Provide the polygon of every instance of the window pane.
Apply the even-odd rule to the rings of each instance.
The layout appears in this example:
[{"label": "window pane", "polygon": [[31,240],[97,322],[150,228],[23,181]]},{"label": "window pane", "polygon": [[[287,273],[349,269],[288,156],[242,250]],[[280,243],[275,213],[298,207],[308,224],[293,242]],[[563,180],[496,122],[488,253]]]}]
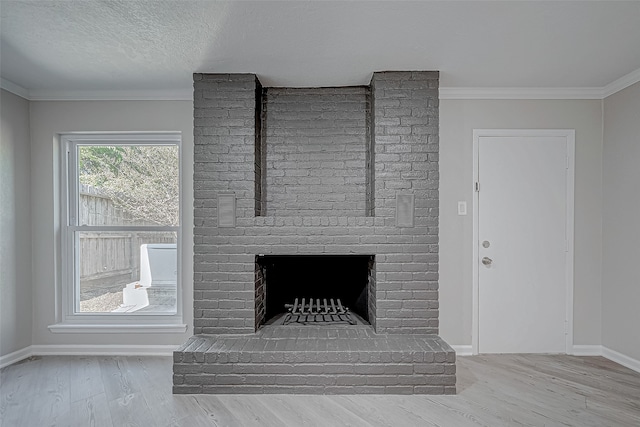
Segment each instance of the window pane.
[{"label": "window pane", "polygon": [[177,232],[78,232],[79,243],[79,294],[75,294],[79,299],[80,313],[176,313],[177,292]]},{"label": "window pane", "polygon": [[179,168],[178,147],[174,145],[85,145],[78,147],[78,184],[79,225],[150,225],[179,226]]}]

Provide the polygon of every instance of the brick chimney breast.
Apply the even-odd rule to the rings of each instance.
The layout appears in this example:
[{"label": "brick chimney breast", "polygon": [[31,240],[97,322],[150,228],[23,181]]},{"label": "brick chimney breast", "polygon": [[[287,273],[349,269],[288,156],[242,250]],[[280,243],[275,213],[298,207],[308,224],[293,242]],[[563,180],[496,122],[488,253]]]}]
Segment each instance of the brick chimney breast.
[{"label": "brick chimney breast", "polygon": [[[455,393],[455,353],[438,335],[439,101],[437,71],[375,71],[369,86],[314,88],[263,88],[254,74],[194,74],[194,337],[175,353],[174,388],[175,392],[221,392],[215,368],[190,366],[223,357],[225,361],[255,358],[266,364],[278,358],[318,363],[327,358],[348,359],[348,354],[333,355],[339,342],[323,344],[331,333],[313,329],[291,329],[287,334],[298,337],[279,353],[278,345],[286,345],[268,324],[269,272],[260,261],[263,257],[344,256],[368,260],[368,271],[364,274],[368,323],[337,333],[336,338],[344,338],[345,352],[355,337],[395,353],[360,354],[359,364],[398,358],[415,377],[410,386],[398,378],[396,388],[379,385],[381,392]],[[309,392],[347,392],[354,387],[341,388],[333,376]],[[412,365],[412,358],[420,359],[419,363],[437,363],[438,367]],[[439,376],[422,385],[422,377],[429,372]],[[305,279],[301,277],[298,296],[305,297]],[[212,373],[208,390],[201,373]],[[234,342],[236,334],[245,334],[246,342]],[[309,353],[308,345],[318,345],[317,352]],[[300,347],[303,354],[286,353]],[[254,355],[254,349],[261,348],[267,352]]]}]

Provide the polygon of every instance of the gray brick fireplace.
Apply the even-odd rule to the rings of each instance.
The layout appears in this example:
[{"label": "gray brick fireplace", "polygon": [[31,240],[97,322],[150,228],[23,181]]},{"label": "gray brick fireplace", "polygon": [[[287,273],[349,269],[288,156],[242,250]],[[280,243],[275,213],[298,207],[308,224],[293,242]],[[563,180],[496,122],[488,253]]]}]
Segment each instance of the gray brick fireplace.
[{"label": "gray brick fireplace", "polygon": [[[254,74],[194,74],[194,336],[174,353],[174,393],[455,393],[455,353],[438,335],[438,72],[375,72],[369,86],[321,88],[263,88]],[[276,319],[295,298],[322,294],[324,282],[330,299],[338,292],[360,319],[357,325],[279,324]],[[287,260],[296,269],[286,288],[274,279]]]}]

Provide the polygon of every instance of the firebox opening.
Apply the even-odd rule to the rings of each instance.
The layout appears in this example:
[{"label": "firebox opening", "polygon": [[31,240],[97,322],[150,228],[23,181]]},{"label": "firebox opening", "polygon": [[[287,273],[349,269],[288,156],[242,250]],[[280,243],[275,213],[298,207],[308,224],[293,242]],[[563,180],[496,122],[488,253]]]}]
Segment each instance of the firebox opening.
[{"label": "firebox opening", "polygon": [[[370,322],[370,292],[374,287],[372,270],[374,263],[374,255],[350,255],[292,256],[257,256],[256,274],[260,277],[260,287],[265,295],[260,295],[256,285],[256,299],[262,298],[264,306],[264,317],[257,320],[257,327],[287,313],[287,308],[291,309],[297,297],[299,305],[305,297],[306,305],[305,313],[339,312],[338,301],[359,321]],[[332,306],[332,299],[335,304],[335,309],[327,308]],[[343,323],[348,324],[348,315]]]}]

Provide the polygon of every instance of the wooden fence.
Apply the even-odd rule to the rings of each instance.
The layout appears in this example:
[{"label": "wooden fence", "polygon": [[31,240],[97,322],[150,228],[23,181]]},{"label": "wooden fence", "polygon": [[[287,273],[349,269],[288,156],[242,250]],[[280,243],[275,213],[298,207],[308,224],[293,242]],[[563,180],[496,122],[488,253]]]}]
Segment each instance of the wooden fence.
[{"label": "wooden fence", "polygon": [[95,225],[99,226],[106,225],[123,225],[136,226],[159,225],[153,222],[147,221],[134,218],[130,213],[122,210],[114,203],[110,197],[92,186],[80,184],[79,213],[80,225]]},{"label": "wooden fence", "polygon": [[[140,245],[151,243],[176,243],[177,237],[175,232],[82,232],[79,237],[80,263],[80,278],[81,300],[95,296],[105,292],[121,290],[124,284],[138,280],[140,276]],[[88,225],[157,225],[148,222],[136,220],[116,206],[111,199],[88,186],[82,185],[80,195],[80,223]]]}]

